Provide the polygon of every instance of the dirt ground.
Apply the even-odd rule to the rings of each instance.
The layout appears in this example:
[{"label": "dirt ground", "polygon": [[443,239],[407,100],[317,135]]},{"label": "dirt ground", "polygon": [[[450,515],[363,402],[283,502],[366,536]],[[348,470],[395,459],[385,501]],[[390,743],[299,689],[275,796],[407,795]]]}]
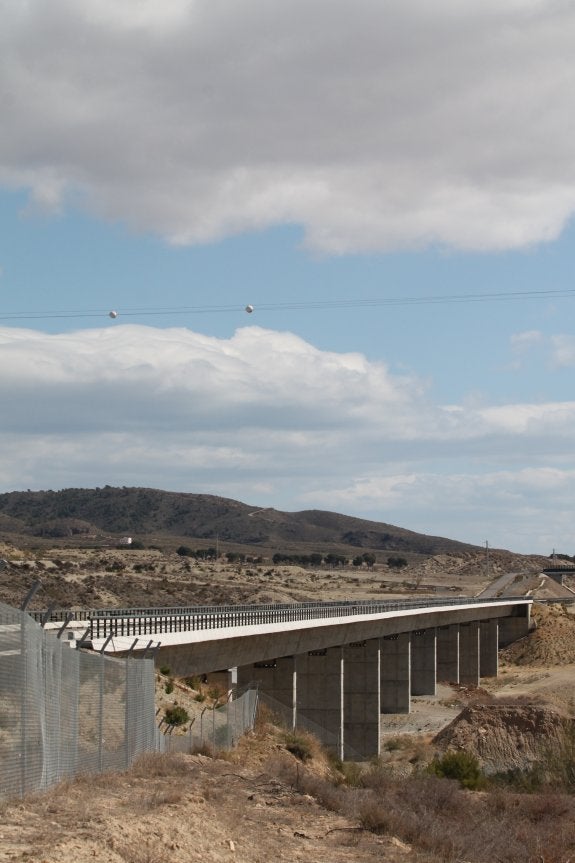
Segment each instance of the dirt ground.
[{"label": "dirt ground", "polygon": [[[357,824],[320,806],[311,796],[304,794],[277,778],[278,759],[295,760],[278,744],[270,743],[240,754],[241,762],[207,758],[201,755],[181,756],[145,757],[127,774],[92,777],[64,785],[20,803],[5,805],[0,815],[0,861],[33,861],[37,863],[74,863],[93,859],[114,863],[188,863],[192,861],[241,861],[245,863],[269,863],[273,861],[305,861],[309,863],[351,863],[358,860],[384,860],[393,863],[404,859],[409,847],[397,839],[357,830]],[[275,764],[265,765],[275,748]]]}]

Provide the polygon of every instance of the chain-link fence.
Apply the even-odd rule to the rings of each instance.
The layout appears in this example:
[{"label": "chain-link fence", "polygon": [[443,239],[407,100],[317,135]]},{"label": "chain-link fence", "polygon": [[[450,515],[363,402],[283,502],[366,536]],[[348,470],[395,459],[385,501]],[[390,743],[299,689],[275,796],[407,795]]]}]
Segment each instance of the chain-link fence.
[{"label": "chain-link fence", "polygon": [[[341,741],[340,737],[297,711],[294,725],[294,710],[266,693],[260,691],[258,702],[259,709],[265,711],[273,722],[290,732],[305,731],[313,735],[322,745],[336,754],[340,752],[341,746]],[[344,750],[346,760],[359,761],[366,760],[357,751],[346,743]]]},{"label": "chain-link fence", "polygon": [[206,747],[214,751],[232,748],[243,734],[253,729],[258,699],[258,688],[248,688],[240,696],[234,691],[226,703],[216,708],[205,708],[193,719],[185,733],[178,733],[178,729],[167,729],[162,738],[161,749],[167,752],[194,752]]},{"label": "chain-link fence", "polygon": [[139,754],[159,747],[154,698],[154,664],[152,659],[116,659],[71,648],[70,643],[45,630],[26,613],[0,603],[0,796],[21,795],[46,788],[62,779],[76,774],[127,768]]}]

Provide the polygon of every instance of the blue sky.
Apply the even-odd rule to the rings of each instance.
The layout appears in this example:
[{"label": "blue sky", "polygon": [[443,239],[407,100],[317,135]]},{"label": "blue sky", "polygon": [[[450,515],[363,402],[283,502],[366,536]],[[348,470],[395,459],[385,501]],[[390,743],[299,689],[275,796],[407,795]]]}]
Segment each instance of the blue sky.
[{"label": "blue sky", "polygon": [[[78,486],[137,485],[217,494],[280,509],[329,508],[453,538],[526,552],[573,551],[573,369],[575,362],[573,258],[575,190],[571,105],[575,12],[550,2],[463,4],[440,2],[431,17],[422,1],[383,7],[361,0],[354,12],[338,0],[275,6],[258,2],[124,3],[55,0],[49,18],[39,0],[25,6],[0,0],[6,26],[0,45],[0,89],[8,131],[0,142],[0,395],[4,409],[0,429],[0,490]],[[522,293],[525,298],[477,300],[477,296]]]}]

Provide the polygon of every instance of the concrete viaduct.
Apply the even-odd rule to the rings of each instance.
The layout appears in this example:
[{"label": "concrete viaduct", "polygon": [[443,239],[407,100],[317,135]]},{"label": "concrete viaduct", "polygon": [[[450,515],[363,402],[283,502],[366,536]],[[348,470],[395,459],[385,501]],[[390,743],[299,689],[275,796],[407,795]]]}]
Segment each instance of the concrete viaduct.
[{"label": "concrete viaduct", "polygon": [[323,731],[324,740],[342,759],[366,759],[380,753],[380,713],[408,713],[411,695],[435,695],[438,681],[478,685],[481,678],[498,675],[498,649],[529,633],[531,598],[423,599],[412,601],[317,603],[285,605],[123,610],[104,610],[73,614],[89,625],[88,637],[94,649],[120,655],[141,652],[152,643],[158,644],[156,665],[167,665],[178,677],[237,668],[238,688],[256,681],[261,689],[289,710],[294,728],[310,722]]}]

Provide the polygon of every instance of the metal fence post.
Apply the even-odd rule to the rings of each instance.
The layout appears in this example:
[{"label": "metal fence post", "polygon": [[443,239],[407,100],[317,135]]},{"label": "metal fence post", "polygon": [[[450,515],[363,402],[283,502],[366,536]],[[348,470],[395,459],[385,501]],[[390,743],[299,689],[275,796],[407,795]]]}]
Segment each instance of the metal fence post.
[{"label": "metal fence post", "polygon": [[25,630],[26,618],[25,612],[21,612],[20,637],[20,650],[21,672],[22,685],[21,698],[21,714],[20,718],[21,732],[20,771],[21,789],[21,796],[24,797],[26,790],[27,762],[26,703],[28,685],[27,662],[26,639],[26,632]]}]

